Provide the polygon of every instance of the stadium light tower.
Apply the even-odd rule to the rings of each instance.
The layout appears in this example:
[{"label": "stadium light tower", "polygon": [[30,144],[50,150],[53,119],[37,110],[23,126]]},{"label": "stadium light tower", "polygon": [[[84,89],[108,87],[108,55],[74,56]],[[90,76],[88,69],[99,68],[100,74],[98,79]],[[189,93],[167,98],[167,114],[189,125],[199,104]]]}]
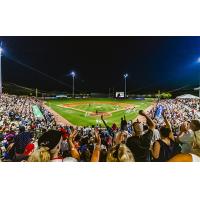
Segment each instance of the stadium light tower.
[{"label": "stadium light tower", "polygon": [[2,48],[2,44],[1,42],[0,49],[0,96],[2,93],[2,78],[1,65],[1,58],[3,50]]},{"label": "stadium light tower", "polygon": [[74,97],[74,85],[75,73],[73,70],[71,73],[73,80],[73,87],[72,90],[73,88],[72,94],[73,99]]},{"label": "stadium light tower", "polygon": [[126,83],[128,75],[127,72],[125,75],[124,73],[125,85],[125,98],[127,98],[127,90],[126,92],[127,88],[127,84]]}]

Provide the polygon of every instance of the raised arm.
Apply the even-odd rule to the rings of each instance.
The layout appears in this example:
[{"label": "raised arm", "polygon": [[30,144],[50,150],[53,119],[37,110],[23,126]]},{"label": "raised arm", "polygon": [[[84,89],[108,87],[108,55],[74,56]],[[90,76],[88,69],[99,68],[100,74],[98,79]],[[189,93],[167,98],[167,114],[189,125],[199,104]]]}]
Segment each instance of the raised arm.
[{"label": "raised arm", "polygon": [[160,145],[158,141],[156,141],[153,146],[151,150],[151,151],[153,158],[157,159],[159,157],[160,151]]},{"label": "raised arm", "polygon": [[91,162],[99,162],[100,155],[101,145],[101,139],[99,133],[99,132],[96,128],[95,133],[96,145],[95,145],[91,159]]},{"label": "raised arm", "polygon": [[174,141],[175,141],[174,136],[172,130],[171,124],[167,118],[164,110],[162,113],[162,115],[164,119],[165,125],[166,123],[166,127],[170,129],[170,131],[169,138],[173,140]]},{"label": "raised arm", "polygon": [[102,120],[104,124],[107,129],[110,128],[105,121],[103,117],[103,115],[101,115],[101,120]]},{"label": "raised arm", "polygon": [[142,110],[141,111],[140,109],[139,114],[145,117],[149,126],[149,129],[154,130],[155,128],[155,124],[151,118]]},{"label": "raised arm", "polygon": [[73,141],[77,134],[77,130],[72,130],[74,131],[70,134],[69,139],[70,150],[72,157],[78,160],[80,160],[80,156],[78,150],[76,149],[74,144]]},{"label": "raised arm", "polygon": [[172,130],[171,125],[169,121],[166,116],[165,111],[163,111],[162,114],[164,121],[166,125],[166,127],[170,129],[171,132]]}]

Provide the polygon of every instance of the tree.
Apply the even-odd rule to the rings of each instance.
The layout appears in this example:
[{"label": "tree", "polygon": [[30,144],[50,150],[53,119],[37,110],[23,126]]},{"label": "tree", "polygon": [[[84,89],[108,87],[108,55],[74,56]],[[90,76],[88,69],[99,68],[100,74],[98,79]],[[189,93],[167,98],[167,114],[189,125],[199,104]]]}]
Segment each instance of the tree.
[{"label": "tree", "polygon": [[168,92],[164,92],[160,94],[160,98],[163,99],[168,99],[172,97],[172,94]]}]

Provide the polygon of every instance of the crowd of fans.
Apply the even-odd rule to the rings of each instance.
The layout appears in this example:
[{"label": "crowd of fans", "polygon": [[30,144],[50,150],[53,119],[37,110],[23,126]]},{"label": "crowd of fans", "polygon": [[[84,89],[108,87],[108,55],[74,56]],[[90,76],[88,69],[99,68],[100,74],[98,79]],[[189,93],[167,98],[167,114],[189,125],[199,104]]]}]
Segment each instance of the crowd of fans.
[{"label": "crowd of fans", "polygon": [[[74,127],[65,125],[57,124],[53,115],[49,111],[45,109],[42,102],[34,98],[13,96],[4,94],[0,98],[0,156],[2,162],[57,162],[149,162],[182,161],[200,161],[200,121],[198,120],[199,100],[161,100],[149,112],[139,111],[139,115],[143,116],[143,120],[127,121],[125,115],[121,119],[121,124],[119,127],[115,124],[108,126],[102,115],[101,119],[104,126],[95,125],[91,127]],[[36,105],[44,116],[39,118],[35,116],[32,107]]]}]

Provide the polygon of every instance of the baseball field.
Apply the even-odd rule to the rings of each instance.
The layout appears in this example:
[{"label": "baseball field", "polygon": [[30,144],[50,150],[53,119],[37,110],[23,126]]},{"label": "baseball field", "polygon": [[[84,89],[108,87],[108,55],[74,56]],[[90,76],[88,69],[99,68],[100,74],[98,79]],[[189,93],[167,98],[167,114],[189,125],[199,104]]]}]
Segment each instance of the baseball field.
[{"label": "baseball field", "polygon": [[103,115],[106,122],[111,126],[115,122],[118,126],[120,123],[120,119],[125,115],[127,120],[131,120],[135,119],[138,115],[138,111],[146,109],[153,104],[153,99],[137,100],[121,100],[105,98],[104,99],[96,98],[89,99],[67,99],[51,100],[47,100],[46,103],[47,106],[52,109],[61,116],[70,122],[71,124],[81,126],[87,126],[91,125],[102,124],[101,115]]}]

